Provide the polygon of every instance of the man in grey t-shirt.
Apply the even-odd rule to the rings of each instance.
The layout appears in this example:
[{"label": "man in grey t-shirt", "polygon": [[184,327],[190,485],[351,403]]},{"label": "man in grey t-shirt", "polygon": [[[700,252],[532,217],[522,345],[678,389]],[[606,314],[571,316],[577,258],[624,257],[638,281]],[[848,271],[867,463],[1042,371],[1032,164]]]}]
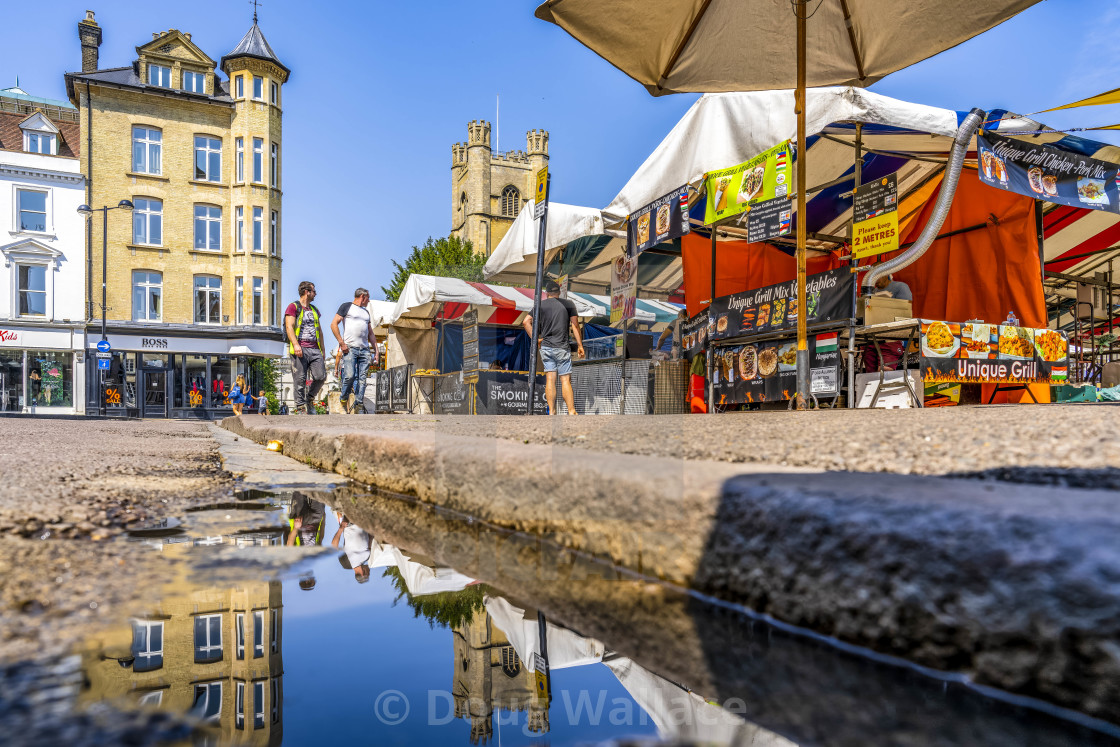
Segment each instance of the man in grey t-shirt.
[{"label": "man in grey t-shirt", "polygon": [[[582,358],[585,353],[582,341],[582,336],[574,304],[568,300],[559,298],[560,286],[555,280],[547,280],[544,287],[546,298],[542,299],[540,307],[540,319],[538,332],[541,358],[546,378],[546,398],[549,414],[555,414],[556,381],[559,376],[564,401],[571,416],[577,414],[574,402],[574,394],[571,384],[571,353],[568,341],[569,327],[576,340],[578,357]],[[526,316],[523,324],[527,333],[532,336],[532,314]]]}]

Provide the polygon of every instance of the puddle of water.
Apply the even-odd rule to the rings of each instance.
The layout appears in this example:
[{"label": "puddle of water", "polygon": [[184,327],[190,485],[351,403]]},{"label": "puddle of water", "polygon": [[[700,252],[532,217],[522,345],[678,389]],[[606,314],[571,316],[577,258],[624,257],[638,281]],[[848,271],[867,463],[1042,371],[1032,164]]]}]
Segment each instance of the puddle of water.
[{"label": "puddle of water", "polygon": [[202,724],[198,740],[214,743],[301,744],[323,741],[411,745],[573,745],[642,739],[722,745],[865,744],[1120,744],[1119,731],[987,696],[971,688],[833,649],[677,591],[523,536],[504,532],[408,500],[349,488],[330,493],[252,494],[187,515],[180,526],[153,528],[129,539],[187,561],[167,589],[151,595],[127,627],[88,644],[82,659],[84,683],[76,708],[100,704],[194,714]]}]

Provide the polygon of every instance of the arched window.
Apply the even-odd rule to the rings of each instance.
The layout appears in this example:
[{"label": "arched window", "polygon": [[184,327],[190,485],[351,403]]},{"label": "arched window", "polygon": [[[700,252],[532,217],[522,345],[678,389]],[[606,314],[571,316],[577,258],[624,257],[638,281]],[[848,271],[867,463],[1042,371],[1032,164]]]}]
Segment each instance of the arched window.
[{"label": "arched window", "polygon": [[504,188],[502,192],[501,210],[502,216],[509,217],[516,217],[521,204],[520,193],[516,187],[511,185]]},{"label": "arched window", "polygon": [[458,219],[461,223],[465,218],[465,213],[467,206],[467,196],[465,192],[462,192],[460,196],[458,207]]}]

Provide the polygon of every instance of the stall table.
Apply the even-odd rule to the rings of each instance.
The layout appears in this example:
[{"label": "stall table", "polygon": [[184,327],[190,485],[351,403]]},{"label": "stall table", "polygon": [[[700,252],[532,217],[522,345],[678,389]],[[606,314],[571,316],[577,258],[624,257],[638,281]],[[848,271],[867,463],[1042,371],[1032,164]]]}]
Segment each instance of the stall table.
[{"label": "stall table", "polygon": [[[908,370],[911,345],[920,339],[920,324],[918,319],[904,319],[889,322],[844,329],[840,334],[840,341],[848,343],[847,355],[849,371],[848,384],[849,407],[854,407],[856,403],[856,393],[854,389],[854,354],[859,345],[871,344],[875,347],[879,360],[879,385],[869,407],[874,408],[881,394],[890,389],[905,389],[911,402],[918,408],[923,407],[923,397],[912,388],[909,377],[905,375],[897,382],[886,382],[885,375],[888,370]],[[895,342],[900,341],[904,342],[903,352],[898,367],[888,368],[884,363],[880,342]]]}]

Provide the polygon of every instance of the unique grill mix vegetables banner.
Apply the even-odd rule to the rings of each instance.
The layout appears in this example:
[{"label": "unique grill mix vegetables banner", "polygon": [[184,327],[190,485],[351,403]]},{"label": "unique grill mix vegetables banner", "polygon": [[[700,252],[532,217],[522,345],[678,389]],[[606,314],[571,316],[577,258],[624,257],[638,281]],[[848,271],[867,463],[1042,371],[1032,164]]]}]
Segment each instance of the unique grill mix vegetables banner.
[{"label": "unique grill mix vegetables banner", "polygon": [[791,185],[792,150],[788,140],[737,166],[710,172],[705,175],[706,200],[704,222],[709,225],[721,219],[741,213],[748,205],[761,201],[788,196]]},{"label": "unique grill mix vegetables banner", "polygon": [[[708,337],[713,340],[768,333],[797,326],[796,280],[715,299],[709,308]],[[855,276],[845,267],[808,276],[806,284],[806,323],[810,325],[850,318]]]},{"label": "unique grill mix vegetables banner", "polygon": [[634,317],[636,312],[637,257],[620,256],[612,262],[612,278],[610,323],[613,325]]},{"label": "unique grill mix vegetables banner", "polygon": [[1064,333],[1054,330],[1029,328],[999,324],[967,323],[921,320],[921,369],[924,382],[1038,383],[1066,381],[1068,372],[1068,341]]},{"label": "unique grill mix vegetables banner", "polygon": [[704,350],[707,337],[708,313],[706,310],[680,323],[682,357],[690,359]]},{"label": "unique grill mix vegetables banner", "polygon": [[983,183],[1009,191],[1063,205],[1120,212],[1120,173],[1116,164],[1098,160],[1042,144],[1008,138],[985,131],[977,137],[979,177]]},{"label": "unique grill mix vegetables banner", "polygon": [[[738,346],[717,348],[714,352],[713,368],[715,400],[717,404],[737,404],[789,400],[796,392],[797,369],[796,364],[796,340],[784,340]],[[834,396],[838,394],[840,382],[840,357],[837,332],[830,332],[813,336],[809,338],[810,391],[818,396]]]},{"label": "unique grill mix vegetables banner", "polygon": [[688,217],[688,189],[687,185],[639,209],[630,216],[627,226],[627,251],[630,256],[634,256],[657,244],[680,237],[690,232]]}]

